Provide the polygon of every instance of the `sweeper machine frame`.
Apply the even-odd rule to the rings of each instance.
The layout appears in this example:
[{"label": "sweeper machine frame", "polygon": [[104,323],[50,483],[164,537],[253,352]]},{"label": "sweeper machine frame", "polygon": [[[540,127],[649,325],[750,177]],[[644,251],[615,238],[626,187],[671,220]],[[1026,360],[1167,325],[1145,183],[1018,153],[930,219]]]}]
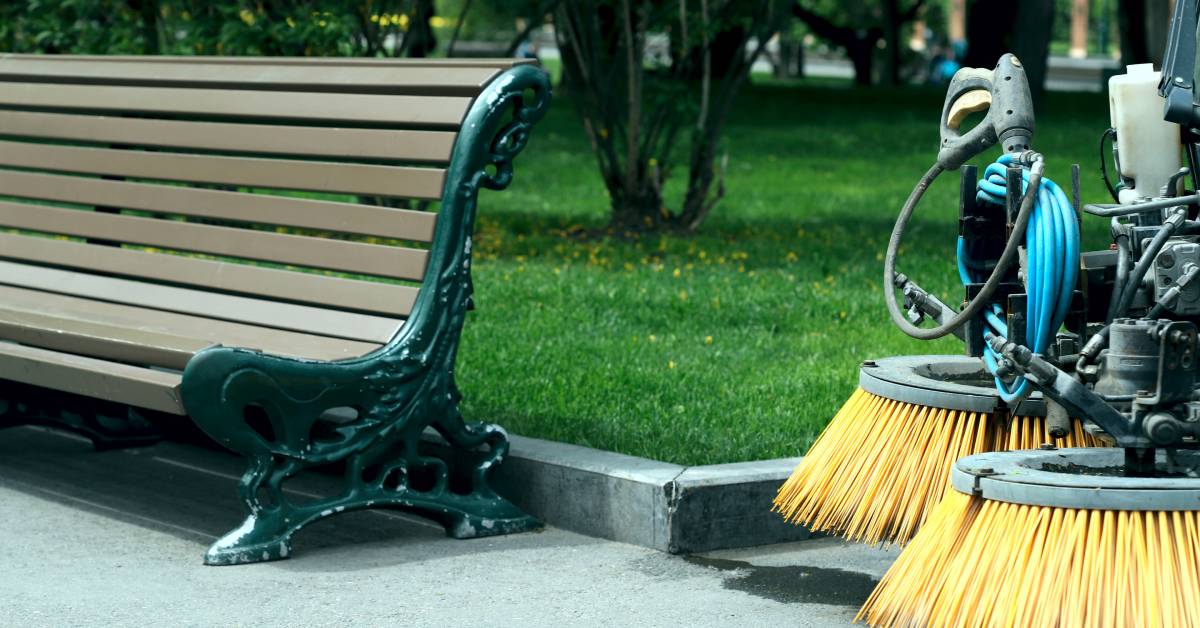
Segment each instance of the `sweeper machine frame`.
[{"label": "sweeper machine frame", "polygon": [[[1078,168],[1072,170],[1075,212],[1111,220],[1112,248],[1078,254],[1078,224],[1054,225],[1074,232],[1065,246],[1041,233],[1037,241],[1029,234],[1047,196],[1044,157],[1031,149],[1034,125],[1033,108],[1022,66],[1013,55],[1005,55],[994,70],[963,69],[952,80],[943,109],[939,158],[910,196],[892,233],[885,259],[886,298],[893,321],[910,336],[927,340],[954,333],[964,340],[967,353],[987,363],[1003,391],[1027,383],[1044,396],[1051,435],[1065,435],[1069,416],[1081,417],[1090,430],[1115,444],[1116,450],[990,455],[960,462],[954,475],[954,486],[1015,499],[1045,497],[1047,501],[1080,507],[1110,507],[1130,490],[1156,488],[1137,493],[1138,506],[1200,508],[1200,361],[1197,326],[1200,309],[1200,194],[1183,186],[1200,190],[1200,107],[1195,98],[1197,0],[1178,1],[1158,91],[1166,103],[1164,120],[1177,126],[1188,165],[1173,172],[1146,197],[1147,182],[1127,178],[1109,187],[1117,203],[1078,205]],[[911,213],[931,182],[942,170],[955,169],[999,141],[1003,147],[1003,204],[976,201],[974,167],[963,168],[964,191],[960,220],[959,264],[983,270],[983,281],[965,280],[966,305],[955,311],[895,269],[898,248]],[[1036,348],[1038,308],[1059,310],[1051,319],[1052,333]],[[1115,162],[1144,137],[1125,137],[1111,129]],[[1065,298],[1050,294],[1040,273],[1064,274]],[[963,115],[986,109],[986,117],[969,132],[958,132]],[[1050,264],[1037,269],[1035,256],[1051,257]],[[1178,150],[1174,145],[1152,147],[1161,154]],[[898,305],[894,289],[903,292],[905,312]],[[926,317],[936,321],[932,329],[917,326]]]},{"label": "sweeper machine frame", "polygon": [[[992,70],[963,68],[951,80],[942,111],[939,154],[903,206],[888,244],[884,266],[885,299],[893,322],[918,340],[958,335],[970,359],[893,358],[864,366],[862,388],[879,395],[934,407],[977,406],[991,412],[998,396],[1012,413],[1041,414],[1051,438],[1068,436],[1075,421],[1107,447],[1059,448],[1051,441],[1035,449],[973,453],[954,462],[944,502],[935,507],[859,615],[875,625],[1199,625],[1200,621],[1200,267],[1200,62],[1197,58],[1198,0],[1177,0],[1161,74],[1139,65],[1109,82],[1112,125],[1101,137],[1101,173],[1114,203],[1080,202],[1078,165],[1071,169],[1071,199],[1044,175],[1049,159],[1035,150],[1033,106],[1021,61],[1006,54]],[[897,253],[908,223],[927,188],[944,171],[961,169],[958,265],[966,296],[960,309],[951,308],[897,269]],[[1113,244],[1106,250],[1080,251],[1080,220],[1108,220]],[[978,178],[976,168],[964,164],[999,143],[1003,155]],[[981,378],[994,380],[994,396],[979,395]],[[963,124],[972,113],[984,116],[970,131]]]}]

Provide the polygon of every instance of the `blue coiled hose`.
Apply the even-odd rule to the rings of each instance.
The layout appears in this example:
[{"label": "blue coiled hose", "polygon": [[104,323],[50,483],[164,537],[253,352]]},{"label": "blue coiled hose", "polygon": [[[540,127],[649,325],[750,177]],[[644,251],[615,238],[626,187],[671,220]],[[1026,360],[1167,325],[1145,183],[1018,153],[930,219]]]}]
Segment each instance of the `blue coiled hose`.
[{"label": "blue coiled hose", "polygon": [[[1080,236],[1076,213],[1063,191],[1048,178],[1042,177],[1035,204],[1025,236],[1027,257],[1026,342],[1028,348],[1036,354],[1043,354],[1055,338],[1067,315],[1079,270]],[[1006,170],[1015,157],[1007,153],[988,166],[978,184],[977,201],[1004,205],[1007,188]],[[959,275],[964,284],[981,282],[988,275],[987,271],[973,260],[964,240],[960,236],[957,249]],[[992,303],[984,310],[985,328],[983,333],[985,340],[994,335],[1009,336],[999,303]],[[1028,380],[1020,379],[1013,387],[996,376],[996,389],[1007,403],[1015,403],[1025,398],[1030,392]],[[997,355],[986,345],[983,360],[993,375],[997,369]],[[1023,174],[1023,192],[1028,183],[1029,175],[1027,169]]]}]

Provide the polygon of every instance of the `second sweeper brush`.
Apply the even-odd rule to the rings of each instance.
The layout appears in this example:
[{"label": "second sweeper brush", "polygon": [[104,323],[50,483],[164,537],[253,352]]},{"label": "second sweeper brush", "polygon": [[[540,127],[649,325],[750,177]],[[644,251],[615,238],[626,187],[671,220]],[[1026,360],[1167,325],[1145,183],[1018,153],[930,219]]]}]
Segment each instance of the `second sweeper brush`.
[{"label": "second sweeper brush", "polygon": [[932,513],[928,523],[892,565],[857,617],[877,626],[1199,626],[1200,618],[1200,483],[1172,469],[1200,467],[1200,451],[1157,452],[1156,477],[1127,477],[1121,448],[984,453],[963,459],[954,467],[953,489]]},{"label": "second sweeper brush", "polygon": [[1064,438],[1053,439],[1046,428],[1045,405],[1036,397],[1010,409],[1000,400],[979,360],[961,356],[910,356],[883,359],[866,363],[861,370],[859,387],[823,432],[775,498],[775,510],[794,523],[868,544],[906,544],[949,490],[949,473],[957,458],[982,452],[1034,448],[1053,442],[1066,447],[1089,447],[1103,444],[1073,420]]}]

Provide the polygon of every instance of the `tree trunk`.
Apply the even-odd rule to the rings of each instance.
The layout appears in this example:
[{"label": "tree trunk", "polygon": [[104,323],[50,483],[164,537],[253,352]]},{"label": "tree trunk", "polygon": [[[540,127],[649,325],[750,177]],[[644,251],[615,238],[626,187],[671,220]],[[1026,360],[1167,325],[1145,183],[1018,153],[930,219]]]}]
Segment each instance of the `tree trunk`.
[{"label": "tree trunk", "polygon": [[1172,7],[1172,3],[1165,0],[1159,0],[1145,4],[1145,24],[1147,53],[1150,61],[1160,68],[1162,64],[1168,38]]},{"label": "tree trunk", "polygon": [[899,0],[884,0],[884,38],[886,49],[886,61],[884,75],[884,82],[888,85],[896,85],[900,83],[901,46],[901,33],[902,21],[898,4]]},{"label": "tree trunk", "polygon": [[799,2],[794,2],[791,8],[793,15],[802,20],[814,35],[843,48],[854,65],[856,85],[867,86],[872,85],[873,61],[874,51],[878,42],[885,35],[880,27],[858,28],[836,25],[826,18],[809,10]]},{"label": "tree trunk", "polygon": [[433,0],[416,0],[409,32],[405,37],[402,45],[405,52],[404,56],[415,58],[422,58],[426,57],[435,50],[437,43],[430,21],[435,17],[436,12]]},{"label": "tree trunk", "polygon": [[965,40],[967,36],[966,29],[966,0],[950,0],[949,6],[947,27],[949,43],[952,44]]},{"label": "tree trunk", "polygon": [[1086,58],[1088,54],[1088,36],[1089,0],[1072,0],[1069,56],[1073,58]]},{"label": "tree trunk", "polygon": [[668,217],[664,209],[664,201],[659,193],[651,187],[647,187],[634,196],[623,196],[613,202],[609,225],[613,229],[640,231],[659,228],[666,223]]},{"label": "tree trunk", "polygon": [[[1009,35],[1013,27],[1017,3],[1006,0],[977,0],[969,5],[967,20],[967,50],[963,64],[968,67],[985,68],[993,68],[1002,54],[1009,51]],[[1036,2],[1041,0],[1026,0],[1030,2]]]},{"label": "tree trunk", "polygon": [[159,27],[158,26],[160,11],[158,0],[129,0],[129,6],[140,14],[141,22],[141,31],[143,42],[143,55],[160,55]]},{"label": "tree trunk", "polygon": [[1027,75],[1035,109],[1041,111],[1044,107],[1046,78],[1050,40],[1052,36],[1055,11],[1053,0],[1024,0],[1020,4],[1017,12],[1013,42],[1013,52],[1021,61]]},{"label": "tree trunk", "polygon": [[1146,0],[1118,0],[1118,29],[1120,37],[1121,62],[1123,66],[1150,62],[1150,58],[1146,35]]},{"label": "tree trunk", "polygon": [[873,81],[874,52],[878,38],[871,37],[862,39],[857,39],[846,46],[846,51],[854,67],[856,86],[871,86]]}]

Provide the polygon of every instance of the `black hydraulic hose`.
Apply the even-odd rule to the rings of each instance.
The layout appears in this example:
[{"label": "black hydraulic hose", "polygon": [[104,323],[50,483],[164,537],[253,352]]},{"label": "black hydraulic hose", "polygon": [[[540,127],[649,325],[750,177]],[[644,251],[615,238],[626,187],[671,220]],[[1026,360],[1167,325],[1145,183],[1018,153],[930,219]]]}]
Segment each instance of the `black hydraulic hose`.
[{"label": "black hydraulic hose", "polygon": [[1193,187],[1194,190],[1200,190],[1200,163],[1197,158],[1197,145],[1194,143],[1188,143],[1185,149],[1185,153],[1187,157],[1188,164],[1188,169],[1190,170]]},{"label": "black hydraulic hose", "polygon": [[1165,222],[1143,252],[1137,263],[1127,279],[1120,296],[1120,300],[1113,318],[1124,316],[1130,306],[1145,275],[1168,239],[1186,218],[1186,210],[1178,210]]},{"label": "black hydraulic hose", "polygon": [[884,262],[884,296],[889,313],[894,323],[906,334],[916,339],[931,340],[948,335],[974,317],[985,307],[1003,279],[1008,269],[1018,256],[1018,249],[1024,241],[1024,236],[1033,208],[1044,169],[1044,161],[1037,155],[1033,161],[1027,188],[1011,234],[999,259],[981,290],[963,309],[946,322],[932,328],[923,328],[915,326],[906,319],[897,302],[894,283],[897,252],[908,222],[925,191],[944,169],[936,164],[929,169],[914,188],[900,212],[890,237]]},{"label": "black hydraulic hose", "polygon": [[1103,182],[1114,201],[1119,202],[1118,190],[1113,186],[1109,179],[1107,167],[1107,157],[1105,153],[1105,140],[1110,137],[1115,137],[1116,133],[1116,129],[1109,127],[1101,136],[1099,146],[1099,161],[1101,177]]},{"label": "black hydraulic hose", "polygon": [[1106,322],[1111,322],[1116,316],[1120,298],[1129,276],[1129,259],[1131,254],[1128,234],[1122,229],[1118,231],[1118,222],[1115,216],[1112,220],[1114,234],[1114,242],[1117,247],[1118,255],[1114,285],[1106,318]]}]

